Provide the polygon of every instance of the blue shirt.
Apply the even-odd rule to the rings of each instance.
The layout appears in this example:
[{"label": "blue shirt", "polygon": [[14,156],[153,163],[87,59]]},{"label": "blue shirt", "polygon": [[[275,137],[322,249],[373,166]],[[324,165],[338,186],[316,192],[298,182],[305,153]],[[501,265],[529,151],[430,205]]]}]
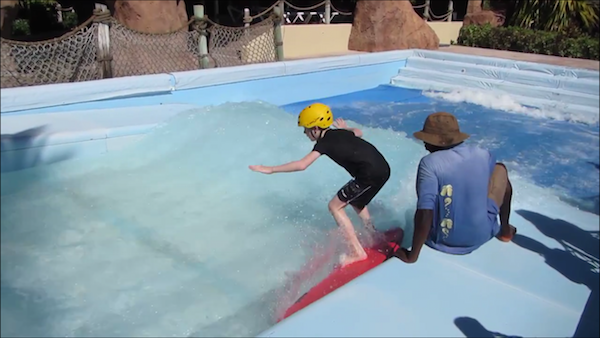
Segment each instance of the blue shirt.
[{"label": "blue shirt", "polygon": [[433,210],[434,215],[433,222],[426,245],[434,249],[451,254],[467,254],[473,251],[492,238],[499,232],[499,225],[497,219],[498,207],[494,201],[488,197],[488,187],[490,178],[496,163],[495,158],[489,151],[473,146],[462,144],[448,150],[437,151],[422,158],[419,164],[416,186],[418,199],[417,209],[426,209]]}]

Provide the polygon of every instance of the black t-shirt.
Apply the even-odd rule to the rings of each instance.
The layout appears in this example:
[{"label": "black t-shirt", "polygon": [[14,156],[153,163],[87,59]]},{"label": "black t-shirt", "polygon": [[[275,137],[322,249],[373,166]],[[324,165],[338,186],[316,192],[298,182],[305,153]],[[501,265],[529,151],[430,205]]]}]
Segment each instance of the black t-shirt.
[{"label": "black t-shirt", "polygon": [[322,138],[318,140],[313,149],[323,155],[326,155],[339,165],[346,169],[347,172],[358,181],[366,183],[373,183],[389,177],[390,173],[389,165],[381,153],[370,143],[359,137],[355,136],[354,132],[343,129],[329,129]]}]

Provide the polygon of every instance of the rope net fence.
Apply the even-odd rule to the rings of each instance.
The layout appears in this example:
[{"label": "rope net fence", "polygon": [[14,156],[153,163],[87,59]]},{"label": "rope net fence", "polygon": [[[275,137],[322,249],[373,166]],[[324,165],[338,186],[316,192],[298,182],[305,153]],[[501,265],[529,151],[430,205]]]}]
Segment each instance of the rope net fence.
[{"label": "rope net fence", "polygon": [[275,36],[273,26],[282,19],[272,14],[266,19],[258,23],[250,25],[249,27],[228,27],[219,25],[207,19],[211,26],[208,30],[209,36],[208,47],[209,53],[209,57],[216,67],[225,67],[246,64],[271,62],[276,61],[276,49]]},{"label": "rope net fence", "polygon": [[[282,42],[277,30],[283,20],[284,13],[274,10],[281,5],[297,11],[311,11],[326,5],[326,14],[331,15],[331,10],[340,15],[352,15],[352,13],[339,11],[327,0],[306,8],[295,6],[287,0],[279,0],[258,14],[250,16],[248,11],[244,17],[244,27],[231,27],[218,24],[206,17],[192,17],[183,27],[170,33],[154,34],[139,32],[126,27],[113,18],[107,10],[96,9],[93,16],[84,23],[61,37],[40,42],[27,42],[1,39],[1,88],[85,81],[106,78],[186,71],[204,68],[225,67],[279,61],[282,57]],[[448,20],[454,11],[451,4],[448,13],[437,16],[430,12],[429,0],[417,0],[423,4],[413,4],[415,10],[423,8],[425,18]],[[205,36],[204,50],[201,42]],[[101,46],[105,39],[106,48]],[[258,18],[259,23],[251,23]]]},{"label": "rope net fence", "polygon": [[0,62],[1,74],[0,83],[2,88],[16,87],[47,84],[58,83],[86,81],[100,78],[100,73],[96,60],[97,48],[96,44],[97,38],[97,23],[86,22],[73,31],[55,39],[37,42],[25,42],[1,39],[1,58]]},{"label": "rope net fence", "polygon": [[[27,42],[1,39],[1,87],[5,88],[60,83],[87,81],[105,78],[141,75],[194,70],[203,68],[226,67],[257,63],[273,62],[277,61],[275,34],[276,25],[281,22],[281,17],[273,14],[261,22],[245,27],[230,27],[217,24],[207,17],[201,18],[193,17],[182,28],[170,33],[154,34],[139,32],[126,27],[113,18],[105,11],[95,11],[94,16],[72,31],[58,38],[36,42]],[[108,26],[109,51],[103,53],[99,44],[99,35],[103,25]],[[204,56],[200,46],[201,36],[206,36],[208,53]],[[208,58],[207,66],[202,63],[203,56]]]},{"label": "rope net fence", "polygon": [[120,77],[175,72],[199,69],[198,39],[201,34],[197,31],[187,29],[194,20],[193,19],[180,29],[170,33],[154,34],[139,32],[128,28],[112,18],[109,22],[110,52],[108,59],[111,63],[112,77]]}]

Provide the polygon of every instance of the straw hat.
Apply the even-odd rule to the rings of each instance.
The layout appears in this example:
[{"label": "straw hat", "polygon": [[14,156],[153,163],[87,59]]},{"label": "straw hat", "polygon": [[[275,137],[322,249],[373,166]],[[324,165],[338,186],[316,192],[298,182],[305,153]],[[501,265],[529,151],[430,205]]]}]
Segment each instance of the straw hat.
[{"label": "straw hat", "polygon": [[418,139],[429,144],[440,147],[446,147],[455,145],[467,139],[471,135],[461,132],[456,117],[450,113],[444,112],[438,112],[429,115],[426,119],[422,130],[414,133],[413,136]]}]

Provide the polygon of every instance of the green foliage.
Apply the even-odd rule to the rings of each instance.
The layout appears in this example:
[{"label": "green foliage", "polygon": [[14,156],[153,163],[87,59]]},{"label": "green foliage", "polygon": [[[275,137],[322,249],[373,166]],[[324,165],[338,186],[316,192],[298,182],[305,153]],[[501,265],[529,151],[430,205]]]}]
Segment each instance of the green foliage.
[{"label": "green foliage", "polygon": [[70,29],[76,27],[78,23],[78,17],[76,13],[74,12],[63,12],[62,15],[62,23],[65,28]]},{"label": "green foliage", "polygon": [[17,19],[13,21],[12,26],[12,35],[17,36],[21,36],[30,35],[31,33],[29,22],[28,20],[24,19]]},{"label": "green foliage", "polygon": [[482,5],[482,9],[485,10],[489,10],[491,9],[491,5],[490,0],[483,0]]},{"label": "green foliage", "polygon": [[458,45],[520,52],[586,59],[599,60],[599,40],[586,35],[575,36],[566,32],[555,32],[541,31],[517,27],[493,27],[488,24],[483,26],[471,25],[463,26],[460,31],[457,43]]},{"label": "green foliage", "polygon": [[598,1],[580,0],[507,0],[508,10],[509,24],[521,27],[556,32],[565,30],[574,25],[579,26],[587,31],[591,31],[598,27],[599,17],[599,10]]},{"label": "green foliage", "polygon": [[28,21],[29,31],[28,29],[29,34],[24,35],[32,35],[36,36],[42,34],[63,29],[63,25],[57,22],[57,14],[56,9],[57,1],[53,0],[19,0],[19,5],[20,9],[17,17],[20,19],[24,19]]},{"label": "green foliage", "polygon": [[28,8],[34,6],[53,7],[56,5],[57,1],[55,0],[19,0],[19,3],[22,8]]}]

